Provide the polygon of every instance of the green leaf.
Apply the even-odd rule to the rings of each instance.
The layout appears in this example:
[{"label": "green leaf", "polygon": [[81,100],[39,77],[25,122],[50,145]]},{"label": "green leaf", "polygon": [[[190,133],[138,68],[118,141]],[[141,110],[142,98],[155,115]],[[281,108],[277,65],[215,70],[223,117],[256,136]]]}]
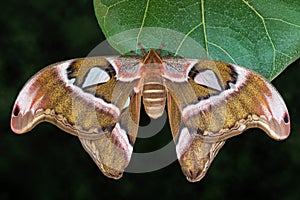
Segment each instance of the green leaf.
[{"label": "green leaf", "polygon": [[202,0],[188,0],[184,1],[178,0],[94,0],[94,5],[97,19],[102,30],[111,45],[123,54],[129,51],[138,49],[137,45],[140,41],[145,48],[159,48],[160,44],[164,44],[167,50],[177,55],[200,58],[205,56],[206,52],[211,59],[237,64],[254,70],[271,80],[275,77],[292,62],[296,60],[300,55],[300,0],[229,0],[225,1],[213,0],[206,1]]}]

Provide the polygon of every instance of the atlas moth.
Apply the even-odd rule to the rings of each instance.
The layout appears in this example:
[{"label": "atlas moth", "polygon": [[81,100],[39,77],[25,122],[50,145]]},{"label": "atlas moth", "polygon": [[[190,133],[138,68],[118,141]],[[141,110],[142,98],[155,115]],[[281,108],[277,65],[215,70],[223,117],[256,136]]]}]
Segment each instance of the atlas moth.
[{"label": "atlas moth", "polygon": [[32,77],[25,85],[17,97],[12,113],[11,122],[11,127],[14,132],[20,134],[30,131],[33,127],[41,122],[46,121],[54,124],[63,130],[78,137],[85,149],[105,175],[115,179],[119,179],[128,165],[133,151],[133,146],[136,140],[140,117],[141,101],[148,116],[152,118],[159,118],[167,107],[169,122],[176,149],[177,156],[183,172],[187,179],[192,182],[198,181],[203,178],[213,160],[227,139],[240,134],[247,129],[256,127],[262,129],[272,138],[276,140],[283,140],[289,136],[290,128],[290,120],[286,106],[282,98],[275,88],[263,77],[251,70],[232,64],[212,60],[192,59],[169,56],[161,56],[161,50],[150,49],[147,53],[142,47],[143,56],[103,56],[74,59],[53,64],[43,69]]}]

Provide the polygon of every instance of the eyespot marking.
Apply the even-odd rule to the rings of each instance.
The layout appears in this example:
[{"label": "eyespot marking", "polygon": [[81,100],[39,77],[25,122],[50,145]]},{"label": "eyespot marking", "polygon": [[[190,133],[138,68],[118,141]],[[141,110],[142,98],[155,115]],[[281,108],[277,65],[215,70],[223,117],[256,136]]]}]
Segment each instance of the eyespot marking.
[{"label": "eyespot marking", "polygon": [[13,112],[13,115],[17,117],[19,115],[20,109],[18,105],[17,104]]},{"label": "eyespot marking", "polygon": [[223,89],[218,77],[216,75],[212,70],[210,70],[206,69],[208,70],[199,71],[194,78],[194,81],[198,84],[202,85],[215,90],[222,91],[222,89]]},{"label": "eyespot marking", "polygon": [[284,119],[283,117],[285,123],[287,123],[285,124],[289,123],[289,118],[287,113],[285,113],[284,115]]},{"label": "eyespot marking", "polygon": [[103,68],[97,67],[93,67],[95,68],[90,69],[83,83],[82,87],[84,88],[90,86],[99,84],[104,83],[105,83],[110,80],[110,76],[107,71],[102,69]]}]

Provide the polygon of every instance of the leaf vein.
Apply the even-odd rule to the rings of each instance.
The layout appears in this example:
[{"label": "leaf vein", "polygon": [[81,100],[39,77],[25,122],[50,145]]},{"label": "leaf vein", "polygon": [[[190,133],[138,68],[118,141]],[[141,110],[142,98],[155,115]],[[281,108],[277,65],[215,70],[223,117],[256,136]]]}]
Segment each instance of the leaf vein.
[{"label": "leaf vein", "polygon": [[206,31],[206,27],[205,16],[204,4],[204,0],[201,0],[201,15],[203,28],[203,32],[205,47],[207,53],[208,55],[208,43]]},{"label": "leaf vein", "polygon": [[275,70],[276,56],[276,51],[277,51],[274,44],[272,39],[269,33],[269,31],[266,24],[265,19],[249,2],[245,0],[242,0],[244,4],[245,4],[260,18],[264,27],[265,32],[272,48],[273,50],[273,67],[272,65],[273,69],[271,73],[270,72],[270,77],[272,77],[273,73],[276,69]]},{"label": "leaf vein", "polygon": [[193,8],[199,4],[201,2],[196,1],[198,2],[192,3],[194,4],[190,4],[187,6],[182,8],[178,8],[179,11],[183,11],[182,10],[186,11],[190,8]]},{"label": "leaf vein", "polygon": [[148,15],[152,17],[156,20],[157,20],[158,23],[163,24],[164,24],[160,19],[151,13],[148,13]]},{"label": "leaf vein", "polygon": [[175,55],[176,56],[178,54],[179,50],[182,46],[184,42],[189,36],[192,32],[193,32],[199,27],[203,24],[201,23],[198,24],[191,29],[190,31],[186,33],[184,37],[181,41],[179,45],[176,50]]},{"label": "leaf vein", "polygon": [[234,63],[234,64],[238,64],[237,63],[233,57],[231,56],[229,52],[220,46],[212,42],[208,41],[208,45],[209,44],[216,47],[217,48],[224,52]]},{"label": "leaf vein", "polygon": [[108,9],[111,9],[113,7],[118,6],[116,5],[129,1],[127,0],[122,0],[120,1],[119,1],[115,3],[108,6]]},{"label": "leaf vein", "polygon": [[279,21],[286,24],[297,27],[298,28],[300,28],[300,25],[295,24],[281,19],[277,18],[265,18],[265,20]]},{"label": "leaf vein", "polygon": [[277,51],[278,53],[283,55],[284,56],[288,57],[290,59],[294,58],[293,57],[283,52],[279,51]]},{"label": "leaf vein", "polygon": [[136,45],[138,46],[139,40],[142,30],[144,26],[145,20],[146,19],[149,7],[150,0],[147,0],[147,1],[143,17],[140,29],[139,30],[137,37],[137,41]]},{"label": "leaf vein", "polygon": [[106,18],[110,9],[120,4],[129,1],[127,0],[122,0],[120,1],[119,1],[115,3],[108,6],[107,6],[103,4],[102,4],[105,8],[106,6],[106,12],[103,16],[103,20],[104,30],[107,30],[106,33],[109,34],[108,29],[106,27]]}]

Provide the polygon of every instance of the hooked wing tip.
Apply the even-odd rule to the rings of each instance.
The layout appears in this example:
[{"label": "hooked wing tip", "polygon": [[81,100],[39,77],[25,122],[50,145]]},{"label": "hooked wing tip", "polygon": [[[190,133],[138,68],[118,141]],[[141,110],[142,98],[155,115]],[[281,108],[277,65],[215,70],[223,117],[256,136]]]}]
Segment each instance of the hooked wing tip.
[{"label": "hooked wing tip", "polygon": [[[290,118],[288,113],[286,112],[285,111],[283,115],[280,119],[272,118],[268,120],[265,119],[258,122],[258,126],[262,129],[272,138],[279,141],[286,139],[289,135],[290,133]],[[263,118],[266,118],[264,117],[260,116]],[[266,121],[268,122],[265,122]]]},{"label": "hooked wing tip", "polygon": [[280,131],[281,131],[279,135],[280,135],[279,140],[281,140],[285,139],[289,136],[290,132],[290,118],[288,113],[286,112],[285,112],[282,118],[280,125]]},{"label": "hooked wing tip", "polygon": [[11,127],[12,131],[18,134],[21,134],[30,131],[39,120],[35,117],[34,116],[32,112],[28,112],[22,113],[20,108],[18,104],[17,103],[14,107],[11,118]]}]

